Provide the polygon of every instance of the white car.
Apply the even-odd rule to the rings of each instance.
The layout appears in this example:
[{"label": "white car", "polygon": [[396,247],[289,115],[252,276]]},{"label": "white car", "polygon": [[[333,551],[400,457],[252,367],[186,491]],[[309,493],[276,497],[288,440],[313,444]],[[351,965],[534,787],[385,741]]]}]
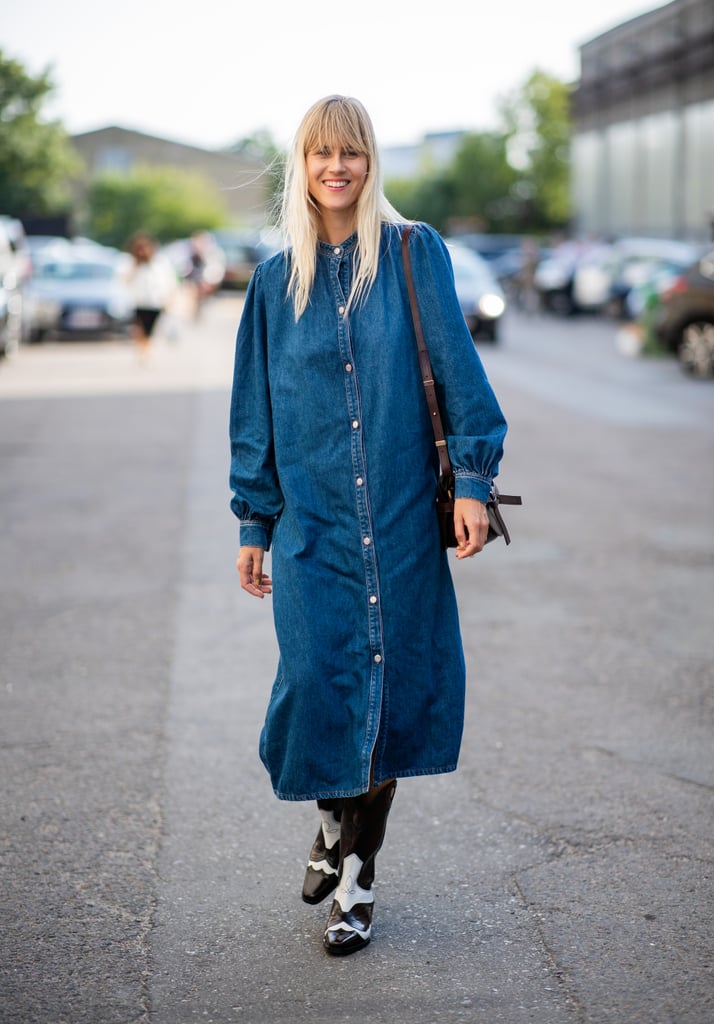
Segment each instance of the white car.
[{"label": "white car", "polygon": [[0,215],[0,358],[12,353],[17,349],[21,336],[22,312],[22,289],[30,268],[29,254],[26,247],[24,230],[20,220]]}]

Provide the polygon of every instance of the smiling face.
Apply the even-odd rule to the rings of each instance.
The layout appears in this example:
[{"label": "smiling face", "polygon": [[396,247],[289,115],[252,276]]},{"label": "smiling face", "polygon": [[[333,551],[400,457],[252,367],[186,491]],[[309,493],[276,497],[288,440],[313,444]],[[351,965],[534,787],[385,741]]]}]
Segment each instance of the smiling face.
[{"label": "smiling face", "polygon": [[368,157],[343,144],[317,146],[306,154],[308,189],[323,218],[333,216],[341,218],[353,218],[356,206],[363,189],[368,171]]}]

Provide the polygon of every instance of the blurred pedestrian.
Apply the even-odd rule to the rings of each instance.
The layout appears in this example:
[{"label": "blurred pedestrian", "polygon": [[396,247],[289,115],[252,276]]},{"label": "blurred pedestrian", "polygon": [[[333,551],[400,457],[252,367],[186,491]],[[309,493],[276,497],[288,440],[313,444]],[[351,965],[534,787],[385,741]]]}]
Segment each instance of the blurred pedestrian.
[{"label": "blurred pedestrian", "polygon": [[209,233],[204,231],[197,231],[192,234],[189,240],[187,269],[184,280],[191,292],[194,319],[199,317],[205,300],[215,293],[223,280],[225,269],[225,257]]},{"label": "blurred pedestrian", "polygon": [[146,361],[149,355],[152,338],[157,321],[169,305],[176,293],[178,283],[176,274],[168,260],[160,253],[156,241],[147,232],[138,232],[132,236],[127,247],[133,259],[127,271],[127,283],[134,307],[132,333],[141,360]]},{"label": "blurred pedestrian", "polygon": [[525,312],[531,315],[539,311],[539,297],[536,285],[536,273],[539,261],[539,250],[535,241],[530,238],[523,238],[521,246],[522,259],[521,268],[517,281],[518,306]]},{"label": "blurred pedestrian", "polygon": [[[465,671],[455,595],[445,552],[441,550],[434,502],[438,463],[418,359],[401,255],[402,218],[384,197],[372,123],[358,100],[333,95],[313,105],[300,124],[287,170],[282,216],[286,249],[259,265],[250,282],[238,334],[231,416],[233,510],[240,521],[239,573],[242,589],[257,598],[273,593],[273,582],[262,566],[272,544],[274,619],[281,657],[261,736],[260,753],[279,799],[316,800],[322,821],[304,875],[303,900],[317,904],[334,892],[323,940],[329,954],[349,954],[371,941],[375,865],[398,777],[450,772],[456,768],[463,726]],[[447,250],[434,229],[422,223],[413,226],[409,241],[413,272],[456,476],[457,559],[480,552],[488,532],[485,504],[499,463],[506,426],[461,313]]]}]

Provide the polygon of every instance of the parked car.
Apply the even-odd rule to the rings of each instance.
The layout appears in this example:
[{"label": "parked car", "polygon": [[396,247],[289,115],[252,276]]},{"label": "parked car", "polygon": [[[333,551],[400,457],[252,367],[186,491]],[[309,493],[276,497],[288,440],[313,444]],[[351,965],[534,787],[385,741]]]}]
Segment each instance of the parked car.
[{"label": "parked car", "polygon": [[673,240],[653,238],[626,237],[613,242],[611,252],[602,265],[602,290],[597,299],[596,309],[618,318],[626,318],[630,315],[629,298],[633,290],[646,286],[648,282],[660,277],[662,272],[679,272],[695,261],[700,252],[696,245]]},{"label": "parked car", "polygon": [[214,237],[217,244],[223,252],[225,261],[225,269],[223,277],[223,287],[233,289],[245,289],[258,263],[268,258],[277,250],[263,242],[259,235],[249,232],[226,229],[214,231]]},{"label": "parked car", "polygon": [[688,243],[656,238],[625,237],[611,242],[567,242],[558,247],[548,259],[542,261],[536,269],[535,282],[544,309],[564,315],[579,313],[603,313],[620,318],[630,317],[630,293],[641,288],[665,271],[679,271],[696,259],[699,250]]},{"label": "parked car", "polygon": [[17,350],[21,337],[22,311],[22,289],[30,270],[30,260],[23,227],[18,219],[0,215],[0,359]]},{"label": "parked car", "polygon": [[30,256],[31,264],[39,260],[52,257],[57,257],[64,254],[71,253],[71,248],[72,244],[68,238],[62,236],[46,235],[31,235],[27,237],[27,245]]},{"label": "parked car", "polygon": [[695,262],[677,277],[660,295],[654,314],[654,329],[657,336],[670,350],[676,353],[684,370],[696,377],[707,378],[714,377],[714,249]]},{"label": "parked car", "polygon": [[120,270],[119,260],[109,252],[105,254],[98,251],[96,256],[84,257],[64,255],[60,258],[38,259],[33,267],[33,273],[24,288],[23,335],[26,340],[33,342],[42,340],[48,334],[96,335],[125,333],[132,318],[132,304]]},{"label": "parked car", "polygon": [[7,286],[4,281],[0,281],[0,359],[13,354],[20,344],[22,332],[22,296],[17,288]]},{"label": "parked car", "polygon": [[539,261],[534,273],[534,286],[543,310],[557,314],[568,316],[578,311],[579,307],[573,292],[576,267],[586,251],[587,247],[575,242],[565,242],[557,246],[544,258]]},{"label": "parked car", "polygon": [[446,240],[453,267],[456,290],[464,317],[473,338],[496,342],[498,335],[498,325],[506,307],[504,293],[487,262],[474,251],[456,241]]}]

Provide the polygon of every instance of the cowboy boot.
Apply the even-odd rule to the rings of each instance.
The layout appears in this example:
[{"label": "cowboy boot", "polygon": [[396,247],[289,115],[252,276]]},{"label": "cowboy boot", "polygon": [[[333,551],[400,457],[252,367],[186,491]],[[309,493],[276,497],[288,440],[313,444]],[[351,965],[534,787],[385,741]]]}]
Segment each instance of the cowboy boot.
[{"label": "cowboy boot", "polygon": [[370,941],[374,898],[372,887],[374,881],[376,855],[383,844],[387,819],[397,785],[393,779],[380,789],[345,801],[342,813],[340,839],[341,852],[338,884],[323,939],[326,950],[333,955],[347,955],[367,945]]},{"label": "cowboy boot", "polygon": [[340,819],[342,811],[342,801],[317,801],[322,820],[317,836],[311,850],[303,884],[302,899],[309,904],[318,904],[335,889],[338,883],[338,874],[340,850]]}]

